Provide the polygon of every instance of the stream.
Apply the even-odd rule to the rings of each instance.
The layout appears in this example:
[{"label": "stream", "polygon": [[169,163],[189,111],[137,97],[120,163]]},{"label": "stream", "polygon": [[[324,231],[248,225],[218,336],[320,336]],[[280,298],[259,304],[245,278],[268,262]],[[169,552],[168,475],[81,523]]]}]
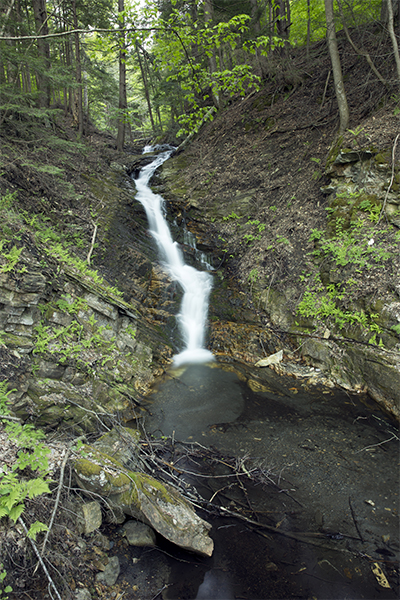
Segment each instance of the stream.
[{"label": "stream", "polygon": [[[203,497],[243,517],[200,515],[211,523],[215,549],[211,559],[194,556],[158,538],[158,548],[132,548],[120,558],[125,577],[133,585],[146,575],[160,584],[158,597],[165,600],[184,599],[322,599],[393,599],[399,597],[398,482],[399,441],[397,424],[366,396],[309,384],[307,376],[297,378],[279,375],[270,368],[255,368],[240,363],[216,361],[205,347],[208,302],[213,276],[206,270],[197,270],[185,264],[178,246],[172,239],[164,213],[162,198],[151,191],[148,185],[152,174],[170,155],[171,150],[165,150],[149,165],[143,168],[136,182],[137,198],[146,209],[151,232],[158,246],[162,263],[171,278],[181,284],[184,294],[178,318],[183,345],[170,370],[157,384],[142,406],[146,409],[145,428],[148,434],[214,449],[222,457],[210,469],[178,457],[175,463],[184,481],[194,484]],[[223,457],[234,457],[237,469],[243,476],[232,477],[232,470]],[[254,469],[264,473],[264,482],[255,484],[250,476]]]},{"label": "stream", "polygon": [[[167,221],[164,215],[164,203],[162,197],[152,191],[148,184],[156,169],[160,166],[170,157],[175,149],[171,148],[160,152],[153,162],[141,169],[139,176],[135,181],[137,191],[136,198],[144,207],[148,218],[150,230],[157,244],[162,263],[172,280],[177,281],[183,291],[183,298],[181,308],[177,317],[185,346],[181,352],[174,357],[174,365],[178,366],[187,363],[202,363],[213,360],[212,353],[204,348],[206,322],[208,309],[208,301],[212,286],[212,277],[207,271],[200,271],[185,263],[178,244],[173,241]],[[153,152],[156,148],[146,146],[144,153]]]}]

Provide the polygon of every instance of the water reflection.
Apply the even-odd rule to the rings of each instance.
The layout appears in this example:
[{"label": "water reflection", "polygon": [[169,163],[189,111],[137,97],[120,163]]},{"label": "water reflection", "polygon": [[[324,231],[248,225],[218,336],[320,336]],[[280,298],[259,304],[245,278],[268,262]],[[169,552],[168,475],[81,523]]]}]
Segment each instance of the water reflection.
[{"label": "water reflection", "polygon": [[208,426],[218,423],[230,423],[235,421],[241,414],[244,408],[244,400],[239,380],[236,374],[201,364],[192,364],[179,371],[175,371],[171,379],[164,383],[159,391],[153,397],[156,402],[150,407],[152,414],[146,422],[146,430],[160,429],[164,435],[174,435],[176,439],[185,440],[192,437],[196,439]]},{"label": "water reflection", "polygon": [[[398,598],[398,505],[399,493],[398,472],[392,467],[398,464],[398,426],[366,397],[328,388],[315,387],[306,381],[279,376],[270,369],[253,369],[239,365],[213,366],[195,365],[170,373],[170,379],[162,383],[149,400],[149,409],[153,414],[145,426],[150,433],[162,433],[186,441],[198,442],[227,456],[238,457],[246,469],[239,479],[222,480],[232,472],[224,459],[206,467],[202,463],[202,478],[196,484],[201,496],[244,516],[256,515],[258,520],[276,529],[276,535],[266,531],[266,536],[254,533],[248,526],[223,519],[213,520],[214,556],[201,564],[208,569],[202,582],[198,558],[195,564],[178,562],[172,567],[166,599],[175,600],[249,598],[283,600],[315,597],[321,600],[372,599],[386,600]],[[261,469],[275,485],[252,485],[246,474],[250,465]],[[185,451],[174,445],[183,480],[190,480],[196,465],[191,462],[187,470]],[[375,563],[380,565],[392,588],[384,588],[379,584],[371,567]],[[235,367],[236,373],[223,370]],[[203,468],[208,468],[206,479]]]},{"label": "water reflection", "polygon": [[234,598],[232,587],[230,580],[229,574],[218,570],[211,570],[205,573],[203,582],[199,587],[195,600],[230,600]]}]

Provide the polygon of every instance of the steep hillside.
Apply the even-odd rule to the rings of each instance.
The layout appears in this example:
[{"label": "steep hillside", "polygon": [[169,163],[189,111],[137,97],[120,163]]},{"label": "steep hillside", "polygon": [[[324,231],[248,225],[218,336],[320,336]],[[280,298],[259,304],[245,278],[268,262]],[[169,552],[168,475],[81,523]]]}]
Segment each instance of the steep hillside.
[{"label": "steep hillside", "polygon": [[[275,72],[271,63],[271,77],[261,91],[233,103],[202,129],[188,148],[164,166],[163,180],[173,204],[179,206],[179,215],[197,234],[200,247],[217,249],[219,260],[214,261],[225,281],[245,291],[264,328],[268,351],[299,349],[303,358],[340,384],[352,389],[366,388],[391,410],[398,413],[398,376],[400,320],[399,191],[398,97],[376,79],[364,58],[355,54],[342,36],[340,43],[351,117],[351,128],[343,138],[337,139],[338,115],[329,57],[322,41],[314,47],[312,60],[308,63],[303,51],[292,51],[282,72]],[[387,80],[391,80],[393,69],[390,47],[377,29],[363,31],[357,42],[377,57],[376,66]],[[265,350],[259,340],[241,354],[253,360]],[[215,322],[210,333],[215,349],[222,346]],[[381,363],[378,371],[371,376],[371,361]],[[388,377],[390,382],[384,390],[380,381]],[[225,316],[216,312],[215,321]],[[242,320],[238,314],[230,320]]]}]

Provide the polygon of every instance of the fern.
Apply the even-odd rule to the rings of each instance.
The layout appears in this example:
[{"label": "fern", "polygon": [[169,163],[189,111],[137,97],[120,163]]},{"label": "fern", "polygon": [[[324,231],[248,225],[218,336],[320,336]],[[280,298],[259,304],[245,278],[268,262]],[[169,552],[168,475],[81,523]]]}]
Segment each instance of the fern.
[{"label": "fern", "polygon": [[[0,518],[7,517],[16,522],[25,510],[25,499],[32,499],[50,491],[49,485],[51,481],[49,474],[49,469],[47,457],[51,450],[40,441],[44,436],[43,432],[37,430],[31,425],[24,425],[3,419],[4,428],[8,436],[19,448],[17,458],[11,466],[4,466],[0,472]],[[0,418],[8,416],[10,412],[8,407],[9,395],[13,390],[7,391],[7,382],[3,380],[0,384]],[[28,536],[35,539],[38,532],[46,530],[48,526],[36,520],[31,526],[28,532]],[[27,478],[25,469],[29,469],[32,476]]]}]

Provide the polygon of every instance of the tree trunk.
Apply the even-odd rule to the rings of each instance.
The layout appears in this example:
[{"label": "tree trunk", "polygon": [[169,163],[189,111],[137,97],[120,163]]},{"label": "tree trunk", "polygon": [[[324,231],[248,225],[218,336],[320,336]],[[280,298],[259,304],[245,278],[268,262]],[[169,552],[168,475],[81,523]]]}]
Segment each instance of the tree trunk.
[{"label": "tree trunk", "polygon": [[306,52],[306,56],[308,61],[310,57],[310,52],[311,32],[311,17],[310,4],[310,0],[307,0],[307,35]]},{"label": "tree trunk", "polygon": [[[39,106],[43,108],[49,107],[50,103],[50,82],[47,73],[50,68],[50,52],[49,45],[47,41],[39,37],[37,40],[38,55],[42,62],[36,74],[37,83],[39,94]],[[32,4],[33,6],[36,29],[36,33],[41,36],[49,34],[47,20],[46,0],[33,0]]]},{"label": "tree trunk", "polygon": [[[380,18],[382,22],[385,26],[388,22],[389,12],[389,0],[382,0],[381,9],[381,14]],[[394,20],[396,20],[400,21],[399,17],[400,7],[400,0],[395,0],[394,4],[392,1],[392,7]]]},{"label": "tree trunk", "polygon": [[257,36],[260,35],[261,32],[260,17],[262,13],[259,8],[258,4],[258,0],[250,0],[251,8],[251,12],[252,24],[254,31]]},{"label": "tree trunk", "polygon": [[400,87],[400,62],[399,49],[394,29],[394,13],[393,9],[392,0],[387,0],[388,16],[388,21],[387,19],[389,33],[391,40],[393,48],[394,56],[396,65],[397,77],[397,81],[398,87]]},{"label": "tree trunk", "polygon": [[289,38],[290,22],[290,7],[289,0],[277,0],[276,4],[275,13],[275,18],[277,30],[277,34],[283,38],[287,39]]},{"label": "tree trunk", "polygon": [[135,47],[139,64],[140,69],[145,92],[145,96],[148,108],[149,115],[153,132],[156,133],[151,103],[150,96],[149,87],[144,66],[140,55],[140,51],[138,43],[136,41]]},{"label": "tree trunk", "polygon": [[[83,114],[82,91],[82,76],[81,63],[80,46],[79,33],[75,32],[74,36],[75,44],[75,55],[76,71],[77,93],[77,104],[78,126],[78,137],[81,138],[83,134]],[[78,22],[76,8],[76,0],[72,0],[73,20],[75,30],[78,29]]]},{"label": "tree trunk", "polygon": [[[213,16],[213,8],[211,0],[204,0],[204,15],[205,23],[211,23]],[[218,70],[217,65],[215,47],[212,52],[211,56],[208,57],[209,68],[211,75]],[[218,92],[212,89],[212,96],[214,104],[218,109],[220,105],[220,100]]]},{"label": "tree trunk", "polygon": [[122,151],[124,147],[125,137],[125,122],[127,105],[126,84],[126,38],[124,30],[125,23],[125,19],[121,14],[124,10],[124,0],[118,0],[118,11],[120,14],[119,28],[120,26],[119,42],[120,46],[119,57],[119,111],[118,122],[117,145],[117,150]]},{"label": "tree trunk", "polygon": [[349,122],[349,110],[344,85],[340,59],[337,42],[334,19],[333,6],[333,0],[324,0],[325,4],[325,10],[327,29],[327,39],[328,47],[332,64],[332,68],[334,80],[335,90],[338,106],[340,118],[339,130],[339,134],[342,134],[348,128]]},{"label": "tree trunk", "polygon": [[14,0],[11,0],[9,5],[5,12],[2,16],[3,16],[3,25],[1,29],[0,30],[0,37],[2,37],[4,33],[6,27],[7,21],[12,10],[14,4]]}]

